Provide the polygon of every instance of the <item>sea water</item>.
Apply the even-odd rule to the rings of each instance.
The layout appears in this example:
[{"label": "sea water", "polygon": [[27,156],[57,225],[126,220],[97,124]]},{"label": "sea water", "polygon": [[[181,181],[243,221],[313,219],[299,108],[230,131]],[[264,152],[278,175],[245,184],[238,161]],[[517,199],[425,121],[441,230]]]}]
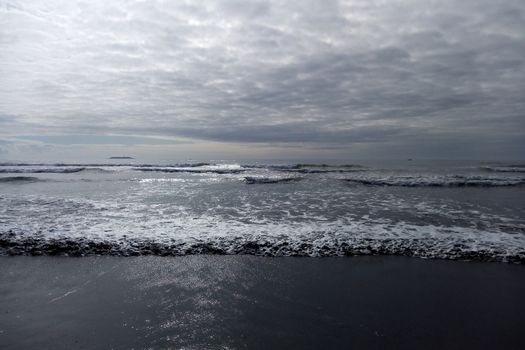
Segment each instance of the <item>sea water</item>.
[{"label": "sea water", "polygon": [[146,163],[134,160],[109,160],[96,163],[27,163],[13,162],[0,164],[0,255],[178,255],[201,254],[250,254],[272,256],[408,255],[417,257],[515,262],[525,262],[525,164],[513,162],[421,161],[303,163],[274,161],[227,162],[223,161]]}]

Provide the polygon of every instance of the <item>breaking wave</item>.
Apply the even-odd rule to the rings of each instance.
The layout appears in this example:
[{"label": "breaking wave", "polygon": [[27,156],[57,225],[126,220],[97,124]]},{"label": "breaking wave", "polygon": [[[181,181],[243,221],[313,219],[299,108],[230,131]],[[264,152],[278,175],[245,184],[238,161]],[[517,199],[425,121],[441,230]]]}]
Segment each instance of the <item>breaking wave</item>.
[{"label": "breaking wave", "polygon": [[518,186],[525,185],[525,178],[519,177],[494,177],[472,176],[452,175],[436,176],[438,175],[428,176],[422,176],[399,176],[373,177],[358,177],[344,179],[347,181],[364,185],[379,186],[423,187],[489,187]]},{"label": "breaking wave", "polygon": [[302,180],[301,179],[303,178],[295,177],[285,177],[287,178],[279,177],[245,177],[245,182],[248,184],[266,184],[285,183]]},{"label": "breaking wave", "polygon": [[338,173],[351,172],[362,171],[366,168],[360,165],[348,164],[339,165],[317,164],[313,164],[299,163],[301,164],[281,165],[269,165],[259,166],[273,170],[286,172],[309,173]]},{"label": "breaking wave", "polygon": [[[356,223],[343,230],[315,230],[315,227],[282,227],[275,225],[261,228],[233,226],[227,227],[228,235],[220,234],[225,227],[216,227],[219,234],[201,234],[164,237],[163,235],[141,237],[136,235],[113,237],[82,234],[73,236],[61,235],[26,234],[12,230],[0,234],[0,255],[65,255],[69,256],[114,255],[120,256],[145,255],[178,256],[200,254],[247,254],[269,256],[303,256],[318,257],[364,255],[400,255],[427,258],[525,263],[524,236],[500,232],[491,232],[458,227],[422,226],[403,224],[379,224],[367,225]],[[270,235],[266,231],[275,233]]]},{"label": "breaking wave", "polygon": [[127,170],[147,172],[180,173],[205,173],[228,174],[236,174],[251,170],[260,169],[264,169],[273,171],[310,174],[325,173],[348,173],[360,171],[364,171],[366,169],[359,165],[347,164],[339,165],[317,164],[294,164],[288,165],[250,164],[217,164],[205,162],[197,163],[154,164],[120,163],[122,164],[108,163],[57,163],[53,164],[37,163],[0,163],[0,173],[74,173],[84,171],[92,171],[109,172],[113,169],[122,168],[127,168]]},{"label": "breaking wave", "polygon": [[[143,164],[5,164],[0,164],[0,255],[124,255],[251,254],[273,256],[403,255],[425,258],[458,259],[525,263],[525,228],[522,192],[525,188],[525,176],[517,172],[489,172],[479,167],[488,163],[463,164],[444,167],[433,164],[429,167],[394,164],[397,168],[366,168],[355,165],[298,164],[285,165],[185,163],[167,165]],[[454,190],[409,189],[409,187],[450,187]],[[468,187],[505,187],[511,189],[472,190]],[[48,183],[14,186],[40,181],[54,182],[51,188]],[[211,174],[190,176],[169,173]],[[36,175],[47,172],[67,175]],[[370,186],[387,186],[380,190]]]},{"label": "breaking wave", "polygon": [[481,167],[481,169],[493,172],[510,173],[525,173],[525,165],[510,165],[506,166],[487,166]]}]

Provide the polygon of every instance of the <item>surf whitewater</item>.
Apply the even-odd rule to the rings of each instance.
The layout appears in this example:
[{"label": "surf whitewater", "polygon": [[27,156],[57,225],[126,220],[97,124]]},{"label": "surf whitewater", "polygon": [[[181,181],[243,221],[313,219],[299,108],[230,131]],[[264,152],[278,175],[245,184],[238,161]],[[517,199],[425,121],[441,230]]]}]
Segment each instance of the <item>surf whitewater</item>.
[{"label": "surf whitewater", "polygon": [[209,161],[168,163],[0,163],[0,255],[123,255],[253,254],[268,256],[293,256],[402,255],[431,258],[494,261],[523,263],[525,255],[525,182],[522,164],[507,163],[415,162],[348,164],[263,163],[221,163]]}]

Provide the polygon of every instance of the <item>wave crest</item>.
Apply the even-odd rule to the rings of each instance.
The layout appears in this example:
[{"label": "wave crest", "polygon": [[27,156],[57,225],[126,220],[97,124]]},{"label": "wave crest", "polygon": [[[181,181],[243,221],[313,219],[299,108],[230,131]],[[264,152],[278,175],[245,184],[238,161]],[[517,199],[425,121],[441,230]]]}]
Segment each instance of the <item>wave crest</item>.
[{"label": "wave crest", "polygon": [[200,239],[172,240],[168,242],[157,241],[153,239],[126,238],[118,240],[104,240],[81,237],[60,237],[26,236],[9,232],[0,235],[0,255],[51,255],[74,256],[106,255],[125,256],[147,255],[176,256],[203,254],[216,254],[227,255],[244,254],[268,256],[288,256],[323,257],[366,255],[396,255],[440,259],[488,261],[519,263],[525,263],[525,250],[508,250],[497,245],[474,244],[458,239],[447,241],[424,238],[405,237],[383,238],[349,237],[345,238],[333,237],[270,237],[266,236],[230,237],[210,237],[204,240]]},{"label": "wave crest", "polygon": [[481,167],[481,169],[493,172],[510,173],[524,173],[525,171],[525,166],[517,165],[510,165],[506,166],[487,166]]},{"label": "wave crest", "polygon": [[452,175],[438,176],[401,176],[371,177],[358,177],[344,179],[347,181],[364,185],[377,186],[389,186],[412,187],[489,187],[518,186],[525,185],[525,178],[519,177],[495,177],[473,176]]},{"label": "wave crest", "polygon": [[248,184],[266,184],[285,183],[302,180],[301,179],[303,178],[293,177],[284,177],[286,178],[280,177],[245,177],[245,182]]},{"label": "wave crest", "polygon": [[46,181],[44,180],[36,177],[24,176],[13,176],[11,177],[0,177],[0,183],[26,183],[33,182]]}]

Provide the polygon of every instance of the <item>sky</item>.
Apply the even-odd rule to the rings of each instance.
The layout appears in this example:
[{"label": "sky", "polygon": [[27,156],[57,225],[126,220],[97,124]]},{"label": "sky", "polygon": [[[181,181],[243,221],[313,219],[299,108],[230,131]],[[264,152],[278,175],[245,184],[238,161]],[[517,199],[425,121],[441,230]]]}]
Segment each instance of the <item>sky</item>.
[{"label": "sky", "polygon": [[317,0],[285,1],[280,0],[124,1],[112,0],[66,1],[0,0],[0,160],[37,160],[98,159],[118,155],[165,159],[284,159],[524,159],[525,155],[525,0],[351,0],[347,1]]}]

